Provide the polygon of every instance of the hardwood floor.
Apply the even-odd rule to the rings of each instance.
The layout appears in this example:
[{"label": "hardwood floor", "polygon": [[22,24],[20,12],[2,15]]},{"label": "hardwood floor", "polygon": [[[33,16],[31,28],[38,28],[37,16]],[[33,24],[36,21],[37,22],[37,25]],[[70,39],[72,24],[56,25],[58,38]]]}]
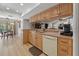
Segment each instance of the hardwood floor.
[{"label": "hardwood floor", "polygon": [[[12,38],[6,39],[0,39],[0,56],[32,56],[32,55],[29,51],[29,49],[32,45],[29,44],[23,45],[22,41],[23,43],[22,39],[19,38],[15,36],[12,40]],[[44,54],[39,55],[42,56],[44,56]]]}]

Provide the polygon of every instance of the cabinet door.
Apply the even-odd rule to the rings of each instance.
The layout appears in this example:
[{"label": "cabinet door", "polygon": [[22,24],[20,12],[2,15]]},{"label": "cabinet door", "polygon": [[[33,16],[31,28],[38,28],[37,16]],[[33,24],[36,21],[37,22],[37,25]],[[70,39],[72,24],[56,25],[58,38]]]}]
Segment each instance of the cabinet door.
[{"label": "cabinet door", "polygon": [[42,22],[45,18],[45,15],[44,10],[41,14],[41,20]]},{"label": "cabinet door", "polygon": [[46,19],[49,20],[50,20],[51,14],[51,9],[50,8],[46,10]]},{"label": "cabinet door", "polygon": [[72,42],[73,44],[72,39],[64,38],[58,38],[58,55],[61,56],[72,56],[73,54],[72,49],[73,51],[73,47]]},{"label": "cabinet door", "polygon": [[68,48],[68,56],[72,56],[73,54],[73,47],[71,46],[69,47]]},{"label": "cabinet door", "polygon": [[59,14],[60,18],[69,16],[73,15],[73,4],[69,3],[63,3],[59,4]]},{"label": "cabinet door", "polygon": [[36,38],[35,43],[36,41],[36,47],[40,49],[41,51],[42,49],[42,35],[40,33],[36,33]]},{"label": "cabinet door", "polygon": [[43,11],[43,16],[42,14],[43,20],[47,21],[45,20],[47,20],[46,16],[47,17],[46,11]]},{"label": "cabinet door", "polygon": [[37,20],[37,16],[35,14],[34,18],[34,22],[38,21]]},{"label": "cabinet door", "polygon": [[23,44],[29,43],[28,42],[29,36],[29,30],[23,30]]},{"label": "cabinet door", "polygon": [[50,19],[55,20],[53,19],[57,19],[59,14],[58,13],[58,5],[56,6],[49,9],[51,9],[50,12]]},{"label": "cabinet door", "polygon": [[38,15],[38,21],[41,21],[40,16],[40,12]]},{"label": "cabinet door", "polygon": [[30,31],[29,36],[29,42],[35,46],[35,32],[34,31]]},{"label": "cabinet door", "polygon": [[32,43],[35,47],[36,43],[35,40],[36,38],[36,34],[35,36],[36,32],[34,31],[32,31]]},{"label": "cabinet door", "polygon": [[71,3],[68,4],[69,10],[68,11],[69,15],[72,15],[73,17],[73,4]]},{"label": "cabinet door", "polygon": [[29,33],[29,41],[32,45],[33,40],[32,35],[33,37],[31,30]]},{"label": "cabinet door", "polygon": [[42,13],[40,13],[40,20],[42,20]]}]

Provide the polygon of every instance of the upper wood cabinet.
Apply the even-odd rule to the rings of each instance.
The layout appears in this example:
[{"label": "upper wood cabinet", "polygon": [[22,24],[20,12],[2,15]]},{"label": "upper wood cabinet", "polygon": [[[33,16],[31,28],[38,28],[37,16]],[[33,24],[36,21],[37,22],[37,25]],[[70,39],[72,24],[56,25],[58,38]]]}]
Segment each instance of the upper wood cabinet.
[{"label": "upper wood cabinet", "polygon": [[35,22],[35,16],[34,16],[30,18],[30,22]]},{"label": "upper wood cabinet", "polygon": [[44,18],[44,13],[42,13],[44,12],[40,13],[39,17],[40,15],[40,20],[39,21],[43,20]]},{"label": "upper wood cabinet", "polygon": [[50,17],[51,10],[49,9],[45,11],[45,18],[48,20]]},{"label": "upper wood cabinet", "polygon": [[73,4],[71,3],[61,3],[63,4],[59,4],[59,16],[60,18],[69,16],[73,15]]},{"label": "upper wood cabinet", "polygon": [[50,8],[50,17],[49,15],[50,19],[54,19],[58,18],[59,14],[59,8],[58,10],[59,6],[57,5],[54,7]]},{"label": "upper wood cabinet", "polygon": [[53,20],[65,17],[70,16],[74,15],[73,14],[73,4],[71,3],[63,3],[59,4],[44,11],[31,17],[31,21],[32,20],[31,22],[39,21],[46,21]]},{"label": "upper wood cabinet", "polygon": [[37,19],[39,22],[40,18],[40,14],[41,13],[37,14]]}]

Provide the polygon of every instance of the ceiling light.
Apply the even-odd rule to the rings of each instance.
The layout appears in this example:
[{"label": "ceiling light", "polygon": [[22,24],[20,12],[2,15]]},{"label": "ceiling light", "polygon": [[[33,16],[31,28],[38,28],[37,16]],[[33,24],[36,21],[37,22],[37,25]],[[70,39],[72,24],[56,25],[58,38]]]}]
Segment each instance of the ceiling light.
[{"label": "ceiling light", "polygon": [[22,6],[25,4],[21,3],[19,4]]},{"label": "ceiling light", "polygon": [[6,8],[8,10],[11,8]]}]

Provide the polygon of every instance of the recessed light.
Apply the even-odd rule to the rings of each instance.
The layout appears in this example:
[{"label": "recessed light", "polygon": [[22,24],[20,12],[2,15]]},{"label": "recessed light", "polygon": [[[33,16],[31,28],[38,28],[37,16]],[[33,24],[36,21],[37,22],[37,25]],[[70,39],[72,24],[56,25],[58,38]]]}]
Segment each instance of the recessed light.
[{"label": "recessed light", "polygon": [[6,8],[8,10],[11,8]]},{"label": "recessed light", "polygon": [[19,4],[22,6],[25,4],[21,3]]}]

